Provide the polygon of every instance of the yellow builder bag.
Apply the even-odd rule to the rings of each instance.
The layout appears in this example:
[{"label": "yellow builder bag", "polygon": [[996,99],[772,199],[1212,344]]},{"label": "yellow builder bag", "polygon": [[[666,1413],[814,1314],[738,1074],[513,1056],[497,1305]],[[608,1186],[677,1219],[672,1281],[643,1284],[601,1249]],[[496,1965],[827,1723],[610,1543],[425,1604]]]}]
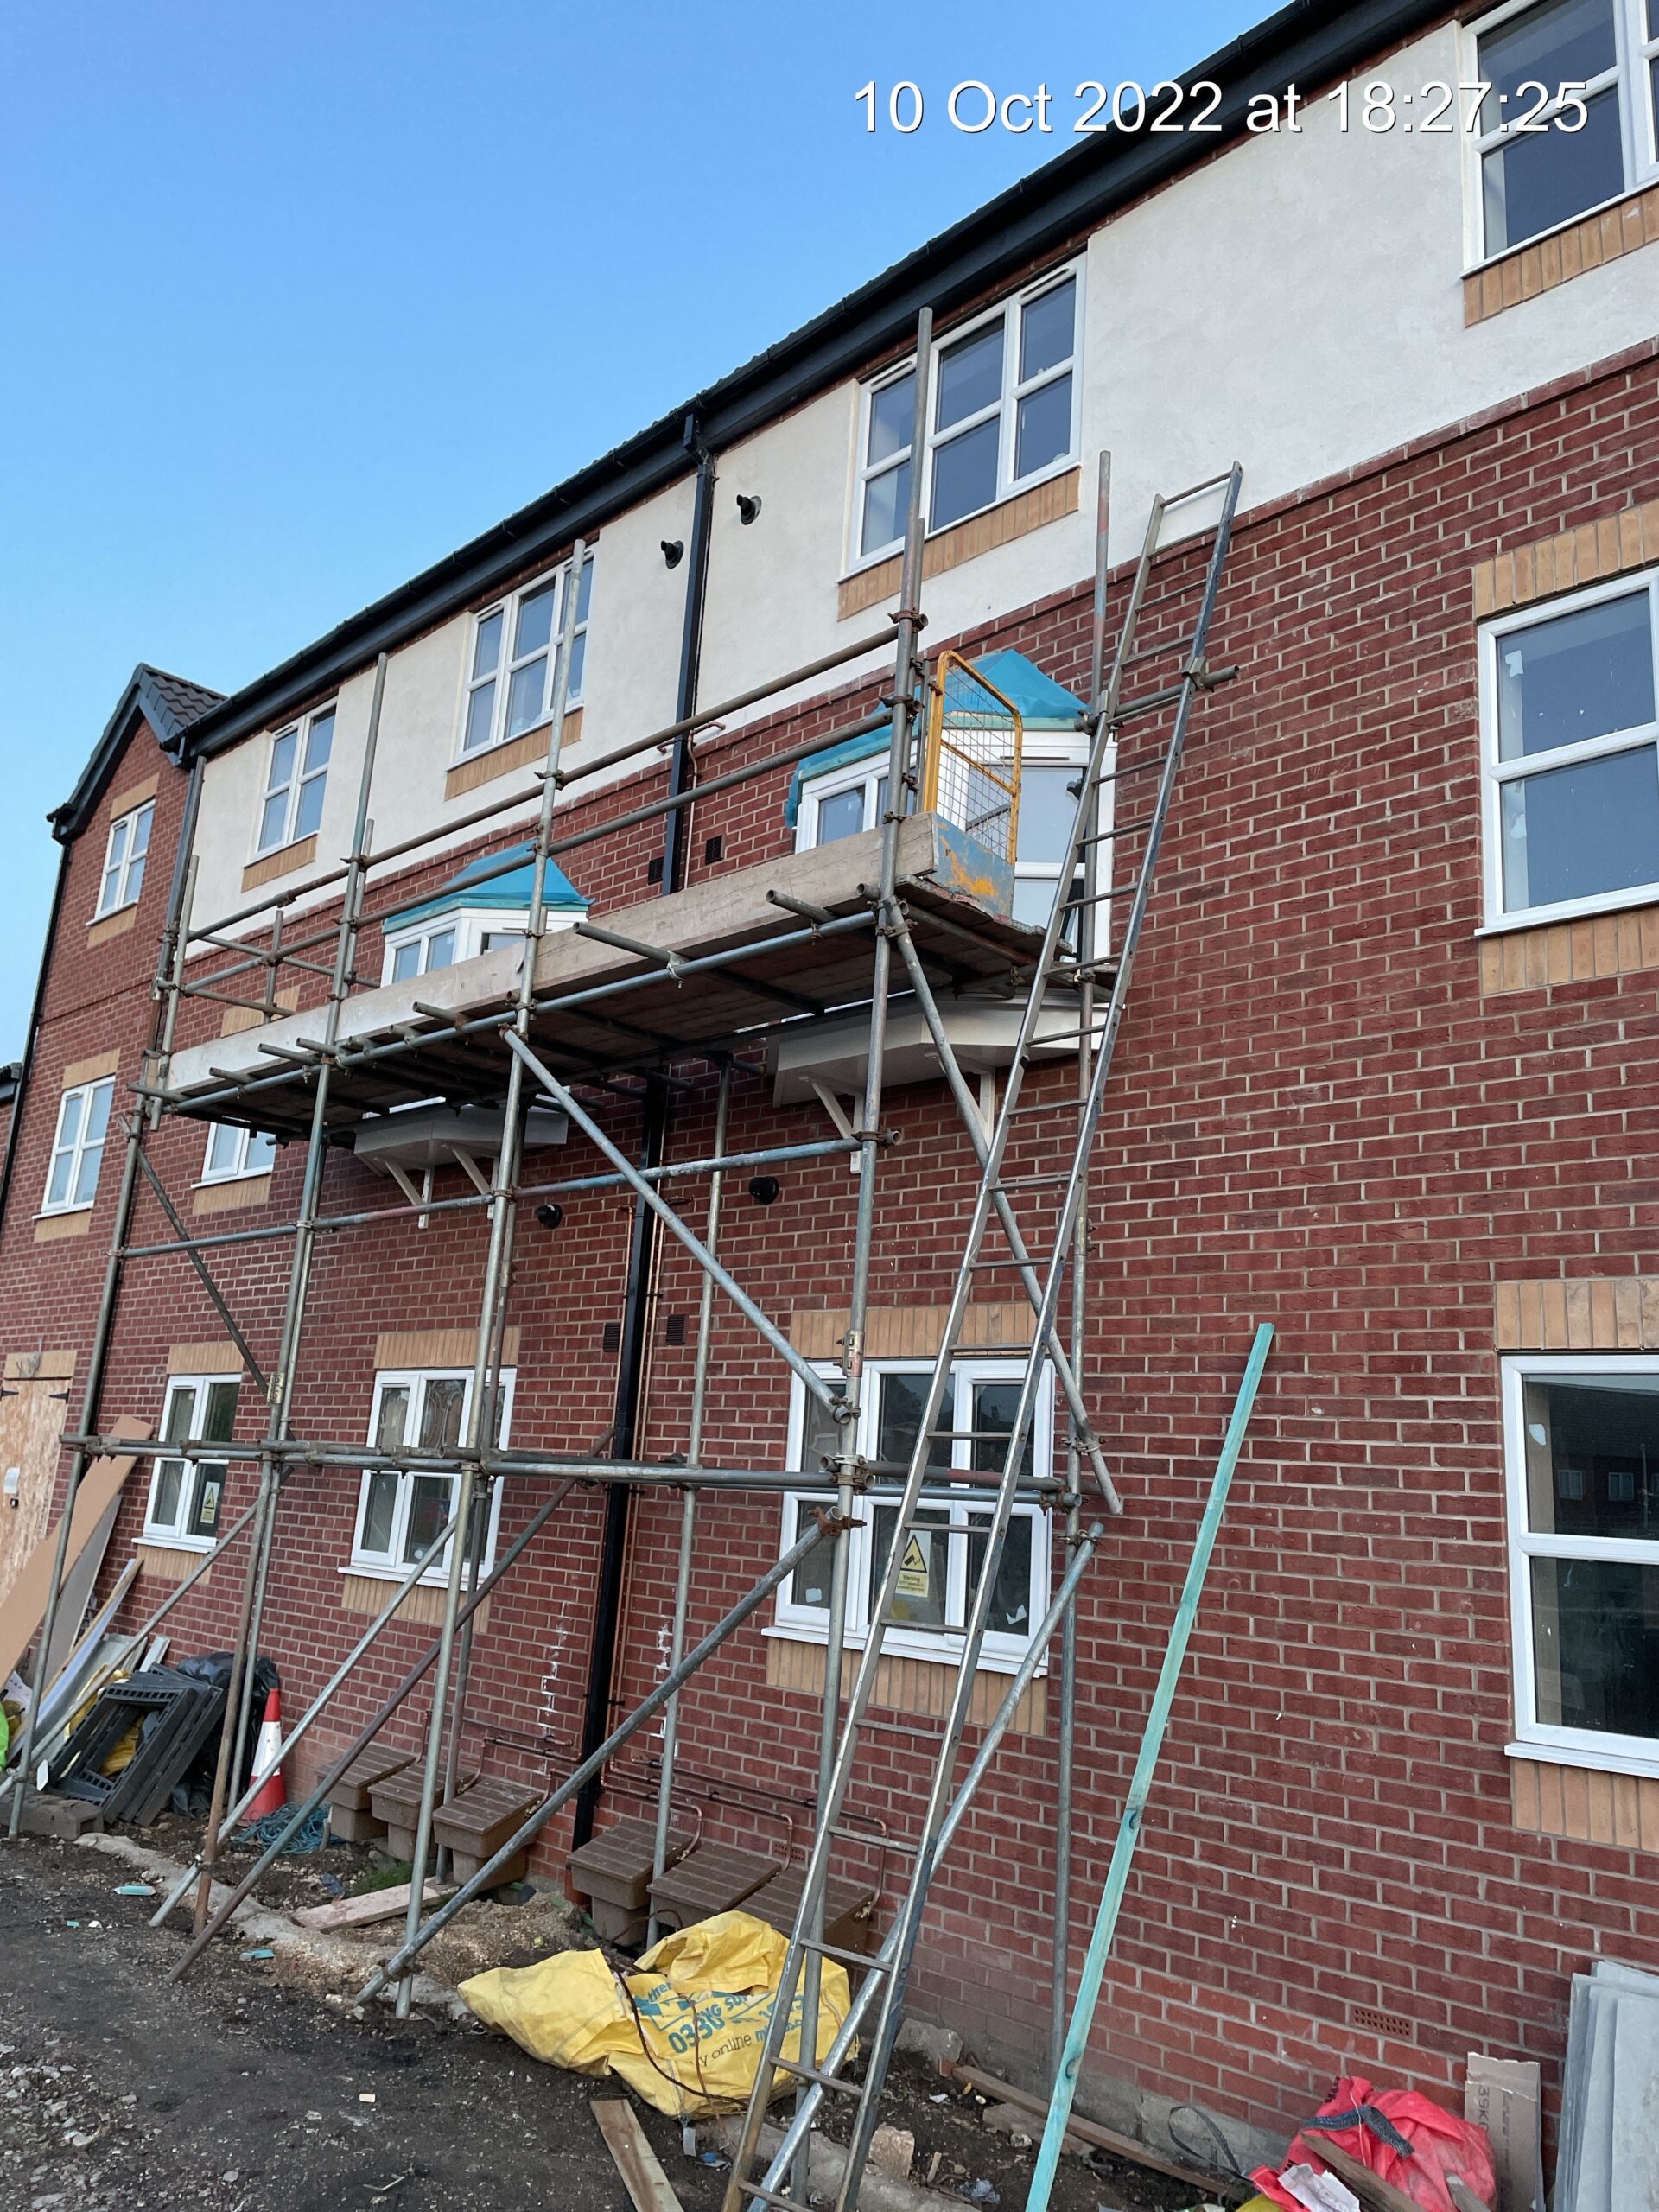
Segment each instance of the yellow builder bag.
[{"label": "yellow builder bag", "polygon": [[[598,1951],[559,1953],[524,1967],[493,1969],[461,1983],[460,1993],[475,2015],[543,2062],[592,2075],[614,2072],[645,2101],[670,2114],[690,2119],[744,2107],[751,2093],[788,1947],[786,1937],[758,1919],[734,1910],[668,1935],[640,1958],[637,1972],[619,1976]],[[824,1961],[817,2044],[822,2060],[847,2015],[850,1993],[847,1972],[838,1963]],[[782,2056],[799,2056],[800,2006],[798,1997]],[[792,2077],[779,2070],[774,2076],[773,2094],[792,2085]]]}]

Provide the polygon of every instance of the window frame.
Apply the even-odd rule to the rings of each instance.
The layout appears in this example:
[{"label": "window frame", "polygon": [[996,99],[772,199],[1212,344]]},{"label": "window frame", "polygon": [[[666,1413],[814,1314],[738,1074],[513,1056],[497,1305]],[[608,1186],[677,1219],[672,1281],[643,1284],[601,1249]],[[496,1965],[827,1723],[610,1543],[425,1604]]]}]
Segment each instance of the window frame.
[{"label": "window frame", "polygon": [[[1014,497],[1078,466],[1080,461],[1084,336],[1086,327],[1085,254],[1051,270],[934,338],[928,360],[922,501],[924,537],[937,535],[930,518],[935,452],[982,419],[1000,418],[997,484],[993,498],[939,528],[954,529]],[[870,423],[876,394],[910,375],[917,365],[914,352],[860,385],[855,415],[855,440],[843,576],[850,576],[887,560],[902,546],[902,535],[867,550],[861,546],[865,489],[869,481],[915,458],[910,444],[873,464],[868,460]],[[998,402],[938,431],[935,423],[940,356],[999,318],[1005,320],[1002,380]],[[1068,372],[1071,378],[1071,416],[1067,451],[1022,477],[1013,474],[1020,401]],[[1073,344],[1070,356],[1027,380],[1018,378],[1019,326],[1029,305],[1068,280],[1077,285]]]},{"label": "window frame", "polygon": [[[158,1455],[154,1461],[139,1541],[147,1545],[199,1553],[209,1552],[216,1546],[223,1517],[223,1492],[228,1479],[229,1461],[194,1459],[170,1460]],[[224,1374],[168,1376],[164,1394],[160,1436],[166,1440],[175,1395],[187,1389],[198,1394],[192,1422],[200,1418],[211,1389],[232,1385],[238,1394],[232,1406],[231,1433],[233,1439],[244,1374],[238,1370]],[[181,1468],[177,1510],[171,1522],[160,1522],[155,1518],[156,1500],[167,1471],[173,1467]],[[219,1491],[214,1504],[214,1526],[212,1533],[194,1532],[189,1525],[197,1516],[200,1491],[212,1470],[216,1475]],[[207,1440],[194,1425],[182,1440],[188,1444]]]},{"label": "window frame", "polygon": [[[1031,1520],[1031,1584],[1027,1603],[1030,1632],[1022,1637],[988,1630],[978,1661],[982,1670],[1012,1674],[1023,1662],[1052,1597],[1053,1516],[1046,1506],[1021,1503],[1014,1507],[1014,1516]],[[902,1487],[894,1481],[873,1484],[857,1527],[849,1531],[847,1645],[861,1649],[868,1642],[876,1507],[894,1503]],[[766,1634],[823,1645],[827,1640],[827,1612],[794,1602],[791,1579],[779,1592]],[[884,1649],[894,1654],[955,1665],[963,1648],[961,1635],[893,1625],[884,1637]],[[1033,1467],[1039,1480],[1052,1473],[1054,1448],[1054,1388],[1052,1369],[1045,1362],[1033,1427]],[[972,1526],[976,1500],[981,1515],[988,1510],[995,1491],[929,1480],[918,1503],[952,1507],[951,1528]],[[1021,1359],[970,1357],[952,1360],[952,1371],[958,1391],[985,1382],[1016,1384],[1025,1370]],[[834,1502],[834,1485],[805,1480],[784,1494],[780,1553],[793,1544],[799,1508]],[[805,1430],[806,1393],[801,1379],[791,1376],[787,1436],[789,1466],[798,1467]],[[926,1358],[880,1357],[866,1360],[863,1372],[867,1385],[890,1373],[929,1376],[935,1363]],[[858,1449],[874,1458],[880,1405],[880,1389],[868,1386],[861,1409]],[[842,1369],[835,1362],[815,1362],[815,1371],[831,1382],[842,1380]],[[959,1440],[950,1446],[953,1465],[966,1467],[971,1446]],[[952,1408],[951,1427],[966,1426]],[[952,1546],[965,1564],[967,1547]]]},{"label": "window frame", "polygon": [[[480,759],[504,744],[515,742],[550,724],[555,677],[572,565],[568,559],[474,611],[468,628],[453,765]],[[543,652],[548,665],[539,714],[522,728],[508,733],[506,725],[512,677],[516,667],[527,665]],[[514,659],[512,649],[521,605],[551,585],[555,592],[547,645]],[[577,663],[576,677],[567,693],[567,712],[583,703],[588,638],[590,630],[595,554],[589,549],[583,561],[588,610],[583,613],[579,593],[572,653]],[[494,685],[487,738],[470,747],[467,743],[474,695],[487,683]],[[475,666],[480,632],[484,624],[498,613],[502,617],[501,645],[492,668],[480,675]]]},{"label": "window frame", "polygon": [[1659,1567],[1659,1540],[1534,1534],[1530,1529],[1525,1449],[1524,1386],[1528,1381],[1556,1378],[1659,1376],[1659,1354],[1595,1352],[1568,1355],[1528,1352],[1504,1356],[1500,1363],[1510,1605],[1515,1739],[1507,1749],[1512,1755],[1659,1778],[1659,1740],[1545,1723],[1537,1719],[1535,1658],[1529,1562],[1543,1556]]},{"label": "window frame", "polygon": [[[1467,110],[1459,91],[1456,115],[1463,151],[1465,272],[1472,274],[1591,218],[1659,179],[1659,123],[1653,92],[1653,58],[1659,55],[1659,35],[1648,38],[1643,18],[1644,0],[1611,0],[1615,40],[1615,65],[1588,84],[1580,96],[1587,101],[1611,84],[1615,86],[1619,124],[1623,183],[1617,193],[1513,244],[1489,249],[1485,238],[1484,156],[1516,135],[1514,124],[1472,132],[1466,128]],[[1479,83],[1479,39],[1540,4],[1541,0],[1504,0],[1503,4],[1459,27],[1459,77],[1471,85]],[[1559,112],[1562,103],[1553,98],[1535,119],[1547,121]]]},{"label": "window frame", "polygon": [[[427,1470],[398,1470],[389,1546],[384,1553],[366,1550],[361,1541],[374,1470],[365,1467],[361,1473],[348,1560],[341,1573],[395,1581],[404,1580],[413,1561],[403,1557],[414,1483]],[[390,1388],[408,1387],[415,1432],[418,1435],[420,1414],[415,1393],[434,1381],[460,1381],[462,1384],[461,1423],[464,1434],[472,1398],[472,1368],[437,1367],[378,1370],[373,1376],[365,1444],[375,1447],[384,1395]],[[489,1572],[495,1560],[503,1483],[498,1479],[492,1481],[483,1554],[477,1566],[480,1576]],[[499,1440],[504,1447],[509,1440],[516,1388],[516,1366],[500,1369],[501,1410]],[[420,1577],[417,1587],[446,1585],[448,1573],[449,1545]],[[448,1474],[452,1509],[458,1475]]]},{"label": "window frame", "polygon": [[887,778],[890,754],[885,746],[880,750],[802,781],[797,813],[795,849],[798,853],[815,849],[819,842],[817,834],[822,802],[855,790],[862,790],[865,804],[865,830],[880,827],[880,786]]},{"label": "window frame", "polygon": [[[90,1211],[95,1204],[104,1153],[107,1146],[116,1078],[113,1074],[64,1089],[60,1093],[59,1110],[48,1161],[48,1173],[40,1212],[41,1217]],[[109,1094],[103,1127],[96,1145],[99,1160],[90,1195],[82,1200],[74,1197],[86,1154],[93,1148],[86,1139],[91,1102],[100,1090]],[[66,1197],[54,1202],[50,1195],[58,1160],[67,1155],[73,1163],[67,1181]],[[74,1139],[67,1146],[63,1141],[64,1122],[72,1100],[79,1100],[82,1106]]]},{"label": "window frame", "polygon": [[[1480,627],[1478,680],[1482,763],[1482,825],[1484,931],[1497,932],[1624,909],[1659,900],[1659,876],[1650,882],[1546,905],[1506,909],[1503,902],[1502,808],[1503,787],[1512,781],[1645,747],[1653,752],[1659,777],[1659,568],[1624,574],[1580,591],[1556,596],[1491,618]],[[1498,657],[1504,639],[1567,613],[1646,593],[1656,719],[1649,723],[1504,761],[1499,756]]]},{"label": "window frame", "polygon": [[[413,944],[426,945],[431,939],[454,931],[457,945],[454,958],[443,966],[453,966],[503,947],[487,945],[484,939],[492,935],[524,938],[529,925],[529,908],[476,908],[455,907],[403,929],[383,932],[383,985],[397,981],[411,982],[434,971],[423,964],[412,975],[398,979],[393,972],[397,953]],[[543,918],[544,931],[550,934],[575,925],[581,915],[545,910]]]},{"label": "window frame", "polygon": [[[276,1140],[267,1133],[256,1131],[238,1124],[216,1122],[210,1124],[198,1187],[259,1179],[270,1173],[275,1163]],[[232,1129],[238,1139],[236,1155],[237,1164],[233,1168],[215,1171],[213,1163],[214,1145],[220,1130]],[[256,1141],[270,1145],[270,1154],[257,1164],[250,1164],[249,1154]]]},{"label": "window frame", "polygon": [[[152,797],[118,816],[110,823],[93,917],[95,923],[137,905],[141,897],[154,822],[156,801]],[[133,850],[137,825],[143,823],[144,836],[143,851]],[[110,896],[112,877],[115,880],[115,896]]]},{"label": "window frame", "polygon": [[[264,774],[258,801],[254,830],[253,859],[265,859],[320,831],[327,781],[338,728],[338,699],[334,699],[270,732],[265,753]],[[323,787],[316,828],[301,832],[297,827],[305,791],[316,783]],[[290,735],[295,741],[294,762],[285,783],[272,785],[277,747]],[[317,725],[326,721],[331,723],[328,759],[315,768],[310,764],[310,751]],[[264,836],[265,818],[272,804],[280,795],[284,800],[280,836],[266,842]]]}]

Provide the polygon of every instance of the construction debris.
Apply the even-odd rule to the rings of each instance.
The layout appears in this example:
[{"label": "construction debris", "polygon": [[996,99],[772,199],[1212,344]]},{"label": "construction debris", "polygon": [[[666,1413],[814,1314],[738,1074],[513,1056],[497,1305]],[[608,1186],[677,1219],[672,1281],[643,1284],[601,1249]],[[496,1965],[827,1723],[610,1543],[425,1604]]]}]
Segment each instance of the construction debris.
[{"label": "construction debris", "polygon": [[1496,2212],[1544,2212],[1545,2196],[1541,2151],[1541,2080],[1539,2063],[1498,2059],[1471,2051],[1466,2063],[1464,2117],[1484,2129],[1492,2149],[1497,2181]]},{"label": "construction debris", "polygon": [[637,2212],[684,2212],[679,2197],[672,2188],[631,2105],[621,2098],[591,2100],[590,2108]]},{"label": "construction debris", "polygon": [[1659,1976],[1599,1959],[1590,1974],[1573,1977],[1560,2142],[1554,2200],[1555,2212],[1646,2212],[1659,2201]]},{"label": "construction debris", "polygon": [[1452,2180],[1486,2212],[1491,2212],[1496,2186],[1490,2145],[1482,2128],[1448,2112],[1431,2098],[1414,2090],[1376,2089],[1363,2077],[1343,2077],[1330,2096],[1293,2140],[1277,2170],[1261,2167],[1249,2177],[1262,2194],[1288,2212],[1306,2212],[1309,2199],[1289,2184],[1291,2170],[1307,2165],[1316,2177],[1329,2169],[1357,2199],[1363,2212],[1471,2212],[1452,2190]]}]

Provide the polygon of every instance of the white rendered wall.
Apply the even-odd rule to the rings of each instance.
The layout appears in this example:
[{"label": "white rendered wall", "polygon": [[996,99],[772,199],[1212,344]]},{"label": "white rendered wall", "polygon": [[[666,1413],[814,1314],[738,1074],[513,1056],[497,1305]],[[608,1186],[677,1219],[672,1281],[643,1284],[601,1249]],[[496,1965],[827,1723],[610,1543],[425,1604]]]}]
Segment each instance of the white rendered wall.
[{"label": "white rendered wall", "polygon": [[[929,645],[1083,581],[1091,573],[1094,462],[1103,446],[1113,454],[1113,556],[1126,559],[1138,545],[1149,498],[1242,461],[1246,512],[1652,337],[1659,306],[1659,246],[1623,257],[1470,328],[1463,321],[1465,153],[1459,136],[1367,132],[1320,97],[1303,110],[1301,131],[1249,138],[1106,224],[1087,244],[1080,511],[929,581],[924,593]],[[858,395],[852,381],[815,398],[719,456],[700,699],[711,705],[881,626],[883,606],[841,622],[836,586],[846,566]],[[604,528],[596,561],[581,753],[609,750],[672,719],[687,567],[664,569],[658,541],[690,536],[690,475]],[[444,772],[454,759],[470,619],[460,618],[402,650],[391,663],[374,814],[381,843],[462,814],[510,784],[442,802]],[[240,870],[251,855],[268,741],[257,738],[211,765],[204,791],[199,916],[241,905]],[[348,836],[372,671],[344,688],[318,863],[339,854]],[[1385,77],[1399,92],[1472,73],[1448,25],[1360,74]],[[746,529],[734,505],[738,492],[761,498],[761,516]]]}]

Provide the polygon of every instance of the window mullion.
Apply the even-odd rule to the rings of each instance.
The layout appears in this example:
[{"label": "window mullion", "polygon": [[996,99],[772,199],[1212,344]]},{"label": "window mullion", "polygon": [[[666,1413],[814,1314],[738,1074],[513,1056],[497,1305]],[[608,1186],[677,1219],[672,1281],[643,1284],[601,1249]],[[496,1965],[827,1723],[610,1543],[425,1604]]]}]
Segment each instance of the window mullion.
[{"label": "window mullion", "polygon": [[1557,767],[1572,766],[1659,743],[1659,721],[1626,730],[1616,731],[1541,752],[1491,764],[1494,779],[1501,785]]}]

